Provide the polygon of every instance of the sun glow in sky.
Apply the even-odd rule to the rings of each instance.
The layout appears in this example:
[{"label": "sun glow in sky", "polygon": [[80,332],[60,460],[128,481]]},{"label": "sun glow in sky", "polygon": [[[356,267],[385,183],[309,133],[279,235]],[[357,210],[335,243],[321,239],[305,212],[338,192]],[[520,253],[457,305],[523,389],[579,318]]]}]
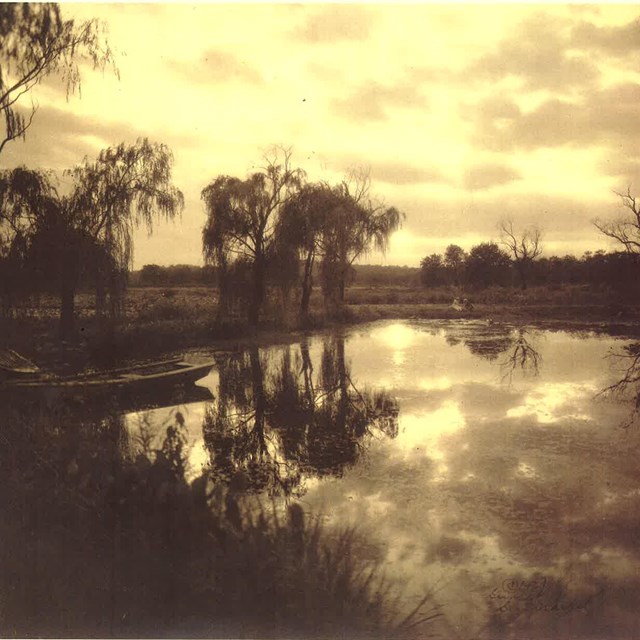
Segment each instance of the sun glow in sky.
[{"label": "sun glow in sky", "polygon": [[110,146],[142,136],[168,144],[175,157],[174,181],[185,194],[186,206],[182,221],[158,225],[150,239],[144,231],[136,235],[135,264],[201,263],[201,229],[205,219],[200,190],[219,174],[244,176],[272,143],[293,147],[293,160],[313,179],[339,180],[350,167],[369,166],[373,192],[406,213],[405,228],[394,236],[387,256],[368,255],[367,261],[416,266],[421,258],[456,242],[465,248],[498,236],[496,222],[509,215],[518,227],[536,222],[545,232],[545,255],[611,248],[592,226],[592,219],[622,212],[614,192],[640,186],[640,159],[636,153],[640,122],[640,7],[631,5],[554,5],[206,4],[63,4],[63,14],[80,19],[98,18],[105,21],[121,78],[82,69],[82,96],[68,99],[58,82],[46,80],[32,94],[40,108],[26,141],[9,144],[0,158],[3,168],[23,164],[62,171]]}]

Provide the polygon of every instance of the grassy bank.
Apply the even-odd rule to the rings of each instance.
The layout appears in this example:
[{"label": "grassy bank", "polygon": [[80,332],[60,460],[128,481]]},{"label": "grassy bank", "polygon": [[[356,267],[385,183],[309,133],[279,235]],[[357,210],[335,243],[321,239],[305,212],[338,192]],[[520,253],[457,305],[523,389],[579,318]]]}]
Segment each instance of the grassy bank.
[{"label": "grassy bank", "polygon": [[[465,318],[522,323],[551,323],[568,325],[605,324],[632,332],[640,325],[640,305],[618,293],[583,286],[541,287],[526,290],[500,287],[465,293],[451,287],[432,289],[382,286],[368,287],[355,286],[348,289],[344,309],[338,315],[326,316],[318,292],[312,297],[310,318],[302,327],[296,319],[295,306],[286,314],[281,300],[269,301],[258,337],[241,315],[220,324],[216,324],[216,294],[214,289],[205,287],[158,288],[131,288],[126,294],[123,317],[113,330],[93,316],[93,296],[81,293],[77,299],[77,320],[75,341],[61,347],[57,337],[57,299],[42,297],[36,305],[22,307],[4,331],[7,341],[12,347],[54,370],[77,370],[89,367],[107,367],[119,362],[152,358],[186,349],[211,346],[232,347],[238,343],[306,330],[317,330],[342,324],[360,323],[384,319],[454,319]],[[451,303],[455,297],[466,297],[474,304],[471,311],[462,312],[452,309]]]}]

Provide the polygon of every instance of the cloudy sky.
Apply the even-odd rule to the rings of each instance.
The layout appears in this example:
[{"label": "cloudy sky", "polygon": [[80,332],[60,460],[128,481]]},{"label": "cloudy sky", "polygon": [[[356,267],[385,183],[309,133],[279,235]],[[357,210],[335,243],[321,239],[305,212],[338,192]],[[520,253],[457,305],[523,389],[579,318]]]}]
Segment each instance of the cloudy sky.
[{"label": "cloudy sky", "polygon": [[306,170],[310,179],[339,180],[351,167],[370,167],[373,192],[407,213],[403,229],[394,236],[387,257],[371,256],[368,261],[415,266],[427,254],[443,251],[452,241],[464,247],[498,236],[497,221],[509,216],[518,228],[534,222],[544,230],[546,256],[612,248],[593,228],[593,218],[618,216],[624,211],[613,191],[640,190],[640,6],[624,5],[354,5],[210,4],[204,5],[64,4],[64,15],[80,19],[99,18],[107,24],[121,78],[83,68],[82,95],[69,98],[54,82],[43,83],[33,92],[40,109],[25,142],[14,142],[4,149],[0,162],[4,167],[24,164],[63,171],[106,147],[142,136],[168,144],[175,156],[174,181],[185,193],[186,207],[181,222],[158,225],[152,238],[141,232],[136,237],[135,264],[202,263],[200,233],[205,218],[200,190],[220,173],[245,177],[272,143],[293,146],[294,163]]}]

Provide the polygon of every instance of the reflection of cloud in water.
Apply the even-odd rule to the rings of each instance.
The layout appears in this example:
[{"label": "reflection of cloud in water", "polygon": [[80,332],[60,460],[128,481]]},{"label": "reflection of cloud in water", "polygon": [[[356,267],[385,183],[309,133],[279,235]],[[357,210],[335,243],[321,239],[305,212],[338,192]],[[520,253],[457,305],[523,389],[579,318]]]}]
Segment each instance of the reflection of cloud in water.
[{"label": "reflection of cloud in water", "polygon": [[591,399],[598,389],[597,384],[587,383],[545,383],[534,388],[526,397],[522,405],[507,410],[507,417],[516,418],[526,416],[535,416],[540,424],[550,424],[562,421],[591,420],[590,416],[578,408],[584,406],[585,401]]},{"label": "reflection of cloud in water", "polygon": [[373,340],[379,341],[385,345],[396,350],[404,350],[415,342],[419,332],[403,323],[394,323],[372,331],[370,335]]},{"label": "reflection of cloud in water", "polygon": [[419,388],[426,391],[435,390],[445,390],[451,388],[453,384],[452,380],[446,376],[441,376],[437,377],[428,378],[422,378],[418,384]]},{"label": "reflection of cloud in water", "polygon": [[517,468],[516,473],[526,478],[535,478],[537,474],[535,468],[531,465],[524,462],[520,462]]},{"label": "reflection of cloud in water", "polygon": [[[329,465],[325,474],[306,477],[305,507],[322,512],[332,522],[357,525],[384,549],[388,572],[400,577],[412,602],[430,588],[446,614],[433,631],[445,637],[547,637],[558,621],[558,612],[529,610],[521,603],[492,617],[505,598],[528,592],[528,584],[547,585],[534,605],[553,606],[557,592],[567,607],[582,605],[591,593],[627,588],[624,599],[594,601],[591,609],[566,613],[563,628],[554,637],[583,637],[596,615],[600,628],[619,619],[621,635],[627,633],[640,605],[640,585],[634,573],[640,559],[637,532],[640,528],[640,431],[622,434],[615,427],[628,408],[611,402],[594,402],[595,393],[615,378],[603,358],[616,340],[592,336],[585,340],[561,331],[534,337],[543,364],[538,377],[522,375],[519,358],[514,375],[505,386],[502,364],[511,351],[492,361],[484,357],[490,348],[501,347],[500,339],[521,335],[491,326],[467,324],[436,331],[433,323],[386,322],[348,331],[343,351],[358,389],[378,390],[382,380],[399,402],[398,438],[365,438],[367,453],[340,467],[340,478]],[[298,454],[306,441],[295,413],[285,435],[288,455]],[[195,467],[203,462],[196,451],[203,439],[195,416],[202,410],[194,404],[186,423],[197,426],[190,460]],[[335,435],[331,430],[327,438],[313,441],[309,454],[327,443],[327,459],[335,457]],[[315,375],[319,372],[324,340],[314,337],[310,342]],[[281,349],[264,349],[271,353],[273,374],[282,356]],[[463,341],[451,347],[452,333]],[[301,363],[295,357],[293,370],[298,373]],[[170,417],[166,411],[156,419],[161,422]],[[471,340],[478,354],[463,342]],[[564,428],[539,428],[557,423]],[[518,579],[525,585],[513,590]],[[217,381],[211,386],[218,397]],[[490,600],[493,593],[504,599]]]},{"label": "reflection of cloud in water", "polygon": [[208,461],[203,438],[201,437],[194,441],[189,450],[187,459],[188,469],[192,471],[194,478],[202,474],[203,470],[206,466]]},{"label": "reflection of cloud in water", "polygon": [[402,323],[396,323],[377,329],[372,332],[371,337],[385,347],[390,350],[390,358],[394,368],[392,373],[394,380],[404,374],[399,370],[407,360],[407,349],[415,343],[419,335],[414,329]]},{"label": "reflection of cloud in water", "polygon": [[445,450],[440,445],[441,438],[465,427],[465,419],[458,404],[453,401],[447,401],[434,411],[417,414],[411,414],[401,413],[399,417],[399,435],[397,441],[397,445],[407,451],[417,453],[419,452],[436,462],[435,472],[438,477],[442,478],[448,470],[445,460]]},{"label": "reflection of cloud in water", "polygon": [[458,404],[452,400],[447,400],[438,408],[432,411],[418,414],[409,414],[401,413],[399,417],[400,433],[396,443],[401,447],[412,449],[420,446],[436,444],[441,436],[457,431],[465,426],[465,419]]},{"label": "reflection of cloud in water", "polygon": [[[586,340],[567,333],[546,333],[535,343],[544,362],[538,377],[516,375],[508,386],[502,383],[501,359],[492,362],[469,351],[462,343],[452,347],[443,335],[408,325],[417,335],[413,343],[405,336],[405,361],[396,376],[392,374],[392,346],[376,338],[375,328],[368,336],[357,335],[358,348],[351,360],[359,382],[374,386],[384,377],[400,400],[399,435],[395,440],[376,441],[369,453],[366,468],[355,467],[338,482],[322,482],[306,496],[311,506],[320,504],[339,521],[357,524],[386,546],[389,573],[400,576],[412,599],[431,588],[445,615],[433,626],[434,635],[481,638],[518,637],[556,637],[590,637],[589,627],[598,629],[597,637],[630,636],[640,603],[640,589],[636,570],[640,557],[637,532],[640,527],[640,431],[623,433],[615,427],[628,409],[621,405],[596,401],[593,396],[614,377],[604,358],[616,339],[591,336]],[[533,603],[517,599],[529,593],[532,584],[544,585]],[[494,328],[487,328],[481,337],[488,343]],[[602,631],[608,627],[619,632],[608,636]],[[463,327],[472,339],[475,327]],[[390,505],[376,512],[374,504]],[[539,426],[561,424],[562,429]]]}]

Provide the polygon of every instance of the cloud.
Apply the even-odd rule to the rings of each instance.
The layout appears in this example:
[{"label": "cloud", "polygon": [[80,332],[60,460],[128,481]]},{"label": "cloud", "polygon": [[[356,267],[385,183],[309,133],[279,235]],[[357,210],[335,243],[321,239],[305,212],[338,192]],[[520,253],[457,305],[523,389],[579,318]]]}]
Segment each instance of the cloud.
[{"label": "cloud", "polygon": [[630,157],[625,156],[621,157],[613,151],[600,163],[600,168],[602,172],[619,180],[619,190],[624,191],[628,188],[637,192],[640,188],[640,159],[632,156]]},{"label": "cloud", "polygon": [[537,15],[521,23],[514,34],[500,42],[495,50],[479,58],[462,72],[461,76],[465,81],[482,80],[499,81],[510,76],[518,77],[528,90],[550,89],[557,91],[565,91],[586,85],[593,85],[600,75],[597,67],[587,56],[570,49],[570,40],[565,21],[551,19],[547,16]]},{"label": "cloud", "polygon": [[[458,198],[445,201],[435,196],[420,196],[398,193],[391,203],[407,214],[402,233],[411,238],[421,237],[434,239],[467,238],[472,242],[494,240],[498,237],[497,222],[502,219],[512,219],[516,228],[523,228],[535,224],[543,230],[545,242],[582,241],[596,248],[603,244],[603,239],[591,222],[594,218],[614,215],[619,209],[619,199],[612,193],[605,192],[603,200],[586,202],[578,195],[574,197],[560,195],[556,196],[527,191],[520,193],[502,192],[498,190],[486,190],[470,194],[462,192]],[[461,240],[458,244],[468,249],[468,242]]]},{"label": "cloud", "polygon": [[466,189],[473,190],[480,190],[489,189],[493,187],[510,183],[521,178],[520,173],[514,169],[506,165],[495,163],[482,163],[468,168],[464,173],[463,180],[463,184]]},{"label": "cloud", "polygon": [[438,169],[431,167],[420,167],[400,162],[383,161],[379,162],[375,162],[371,164],[371,179],[391,184],[400,185],[412,185],[445,182],[449,182],[446,178]]},{"label": "cloud", "polygon": [[603,53],[620,58],[628,57],[640,53],[640,20],[636,19],[626,24],[607,26],[598,26],[590,22],[582,21],[573,27],[571,34],[571,42],[574,46],[591,50],[595,49]]},{"label": "cloud", "polygon": [[[502,112],[496,112],[495,104],[479,103],[476,109],[476,141],[489,149],[506,151],[535,149],[541,147],[557,147],[566,145],[585,148],[589,146],[602,145],[624,150],[626,154],[634,153],[640,130],[640,83],[627,83],[615,85],[598,91],[591,92],[581,101],[571,101],[554,98],[547,100],[531,111],[526,112],[504,103]],[[474,117],[469,108],[462,110],[467,117]]]},{"label": "cloud", "polygon": [[87,155],[90,159],[95,157],[100,149],[126,142],[133,143],[140,137],[149,137],[151,141],[166,143],[172,149],[179,146],[188,147],[199,139],[194,135],[177,135],[164,131],[160,139],[157,132],[150,131],[121,122],[110,122],[103,118],[79,115],[70,110],[61,109],[51,106],[42,106],[36,113],[32,126],[28,129],[25,141],[17,140],[6,146],[2,153],[3,162],[8,166],[24,164],[28,166],[59,170],[70,168],[81,161]]},{"label": "cloud", "polygon": [[411,108],[411,107],[426,108],[428,103],[426,99],[416,88],[413,84],[404,82],[396,85],[385,85],[376,82],[372,82],[360,87],[347,98],[334,100],[333,109],[336,114],[346,119],[358,122],[363,120],[378,121],[387,120],[388,109],[392,107]]},{"label": "cloud", "polygon": [[360,6],[331,5],[315,12],[307,18],[304,24],[294,31],[294,35],[297,39],[312,43],[332,43],[351,40],[362,41],[367,39],[373,20],[373,16],[369,10]]},{"label": "cloud", "polygon": [[213,83],[217,84],[232,81],[238,81],[259,84],[264,80],[260,74],[234,55],[220,50],[211,49],[204,52],[198,61],[194,62],[186,61],[171,60],[167,63],[170,69],[190,81],[199,84]]}]

